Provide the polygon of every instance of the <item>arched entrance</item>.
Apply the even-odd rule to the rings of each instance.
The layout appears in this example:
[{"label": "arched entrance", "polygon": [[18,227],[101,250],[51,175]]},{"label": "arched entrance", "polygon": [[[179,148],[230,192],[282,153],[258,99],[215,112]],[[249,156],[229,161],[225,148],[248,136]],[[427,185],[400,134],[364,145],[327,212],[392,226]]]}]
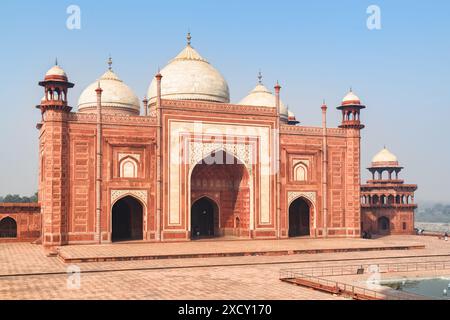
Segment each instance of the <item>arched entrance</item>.
[{"label": "arched entrance", "polygon": [[143,206],[138,200],[130,196],[126,196],[115,203],[112,209],[112,242],[120,241],[141,240],[143,239]]},{"label": "arched entrance", "polygon": [[0,221],[0,238],[16,238],[17,236],[17,225],[16,221],[12,218],[10,217],[6,217]]},{"label": "arched entrance", "polygon": [[289,208],[289,237],[308,236],[310,235],[310,213],[311,209],[309,204],[304,198],[299,198],[292,202]]},{"label": "arched entrance", "polygon": [[[245,165],[234,156],[224,151],[219,150],[210,154],[194,166],[192,170],[190,181],[191,201],[191,234],[193,238],[198,231],[193,228],[199,228],[198,215],[199,206],[204,206],[210,209],[211,204],[207,205],[207,201],[212,201],[217,217],[214,218],[214,227],[213,232],[200,231],[202,237],[208,236],[221,237],[238,237],[249,238],[251,234],[250,231],[250,216],[252,199],[250,183],[251,184],[249,172]],[[201,200],[202,202],[196,203]]]},{"label": "arched entrance", "polygon": [[383,235],[390,234],[390,220],[386,217],[380,217],[378,220],[378,233]]},{"label": "arched entrance", "polygon": [[219,225],[218,216],[218,208],[214,201],[213,201],[207,197],[204,197],[194,202],[191,209],[191,239],[197,239],[202,238],[213,237],[217,235],[218,223]]}]

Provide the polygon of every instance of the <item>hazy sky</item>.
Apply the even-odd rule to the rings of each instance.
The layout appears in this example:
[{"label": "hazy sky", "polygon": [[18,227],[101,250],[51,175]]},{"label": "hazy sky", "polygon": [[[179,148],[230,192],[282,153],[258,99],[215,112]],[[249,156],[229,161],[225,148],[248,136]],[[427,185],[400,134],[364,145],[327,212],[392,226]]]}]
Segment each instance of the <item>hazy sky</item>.
[{"label": "hazy sky", "polygon": [[[57,58],[76,87],[69,92],[70,104],[75,107],[80,92],[105,71],[108,54],[113,56],[115,72],[142,98],[159,66],[162,67],[184,47],[186,30],[191,30],[193,46],[225,76],[229,84],[232,102],[237,102],[255,86],[258,69],[262,70],[266,86],[271,87],[278,79],[282,87],[282,99],[294,112],[303,125],[320,125],[322,98],[329,104],[329,126],[338,126],[340,115],[335,108],[351,86],[367,106],[361,117],[366,127],[362,134],[362,165],[363,181],[368,177],[366,168],[373,156],[385,145],[394,153],[405,167],[402,178],[419,185],[417,200],[450,201],[450,147],[450,107],[450,1],[433,1],[332,1],[250,1],[132,1],[33,1],[1,0],[0,5],[0,97],[1,101],[0,134],[0,196],[8,193],[33,194],[37,189],[38,153],[38,132],[35,127],[41,115],[35,107],[43,96],[43,89],[37,85]],[[70,30],[66,27],[67,7],[74,4],[81,8],[81,30]],[[381,30],[369,30],[366,25],[368,5],[377,4],[381,10]]]}]

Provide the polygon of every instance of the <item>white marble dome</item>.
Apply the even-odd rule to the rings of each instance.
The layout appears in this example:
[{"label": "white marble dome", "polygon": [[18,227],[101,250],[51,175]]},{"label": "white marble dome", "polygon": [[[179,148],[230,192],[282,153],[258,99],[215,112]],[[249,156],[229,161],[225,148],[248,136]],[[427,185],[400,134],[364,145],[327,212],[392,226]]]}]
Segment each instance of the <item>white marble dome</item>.
[{"label": "white marble dome", "polygon": [[58,76],[62,77],[67,78],[67,74],[66,73],[60,66],[56,65],[53,66],[53,67],[49,69],[45,75],[45,77]]},{"label": "white marble dome", "polygon": [[[271,92],[260,82],[256,86],[245,98],[241,100],[238,104],[242,105],[257,106],[269,107],[274,108],[276,107],[276,96]],[[288,109],[280,99],[280,117],[287,121],[288,117]]]},{"label": "white marble dome", "polygon": [[139,115],[140,111],[140,104],[139,100],[132,90],[109,68],[100,78],[85,89],[80,96],[78,103],[78,111],[82,113],[95,113],[97,104],[97,95],[95,90],[98,88],[99,83],[102,90],[102,111],[106,114],[116,114]]},{"label": "white marble dome", "polygon": [[[159,72],[162,76],[161,85],[161,95],[163,99],[186,100],[196,100],[226,103],[230,103],[230,97],[228,84],[222,75],[190,45],[190,38],[188,38],[188,44],[172,61]],[[148,90],[149,103],[155,102],[157,93],[156,86],[156,79],[153,79]]]},{"label": "white marble dome", "polygon": [[360,105],[361,103],[361,101],[359,97],[356,94],[355,95],[351,89],[348,94],[344,97],[342,101],[342,105]]},{"label": "white marble dome", "polygon": [[391,164],[398,165],[398,161],[397,157],[386,148],[383,148],[382,150],[373,157],[372,162],[373,165],[381,164],[385,164],[389,163]]}]

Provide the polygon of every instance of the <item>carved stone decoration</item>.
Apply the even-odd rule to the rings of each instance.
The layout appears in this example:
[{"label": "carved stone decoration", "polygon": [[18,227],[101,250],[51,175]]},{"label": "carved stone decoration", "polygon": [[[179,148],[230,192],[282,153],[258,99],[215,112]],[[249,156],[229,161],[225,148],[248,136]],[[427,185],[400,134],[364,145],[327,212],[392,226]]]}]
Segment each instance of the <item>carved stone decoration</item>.
[{"label": "carved stone decoration", "polygon": [[118,160],[119,162],[123,160],[124,158],[129,157],[133,158],[140,162],[140,154],[124,153],[119,153],[118,156]]},{"label": "carved stone decoration", "polygon": [[125,196],[132,196],[138,199],[145,205],[147,205],[148,197],[148,191],[146,190],[111,190],[111,205],[112,205],[119,199]]},{"label": "carved stone decoration", "polygon": [[303,197],[307,199],[315,206],[316,204],[316,192],[301,192],[292,191],[288,192],[288,205],[289,205],[295,200],[300,197]]},{"label": "carved stone decoration", "polygon": [[228,153],[236,158],[244,164],[248,170],[250,175],[252,174],[252,165],[253,153],[252,146],[247,144],[240,144],[218,143],[206,143],[193,141],[189,143],[189,161],[191,168],[197,164],[209,155],[214,152],[220,151],[224,151]]}]

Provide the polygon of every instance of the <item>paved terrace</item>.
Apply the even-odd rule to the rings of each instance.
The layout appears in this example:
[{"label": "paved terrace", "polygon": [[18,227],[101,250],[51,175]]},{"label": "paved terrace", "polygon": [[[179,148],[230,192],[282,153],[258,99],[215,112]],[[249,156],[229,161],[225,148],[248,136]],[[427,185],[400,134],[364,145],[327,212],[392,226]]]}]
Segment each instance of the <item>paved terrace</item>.
[{"label": "paved terrace", "polygon": [[268,255],[277,256],[296,254],[305,254],[383,250],[406,250],[423,248],[423,243],[410,239],[391,237],[386,237],[376,240],[354,239],[315,239],[303,238],[280,240],[207,240],[171,243],[121,243],[101,245],[65,246],[58,249],[59,255],[65,262],[79,263],[84,262],[109,261],[140,260],[184,258],[195,258],[260,255]]},{"label": "paved terrace", "polygon": [[[225,257],[117,261],[81,263],[81,289],[71,290],[67,288],[67,264],[55,257],[47,257],[40,246],[23,243],[0,244],[0,299],[173,299],[294,299],[342,299],[328,294],[284,283],[279,280],[279,269],[310,267],[326,265],[345,265],[363,263],[380,263],[414,261],[438,261],[450,256],[450,243],[436,238],[412,236],[408,237],[394,236],[378,239],[386,245],[396,243],[424,244],[426,249],[340,252],[309,254]],[[117,244],[121,251],[134,250],[142,244]],[[308,239],[294,239],[301,248]],[[190,245],[205,247],[203,242],[195,242]],[[317,240],[318,245],[323,242],[328,245],[331,241]],[[238,241],[244,244],[251,244],[247,241]],[[367,242],[376,240],[355,240]],[[338,242],[345,240],[332,239]]]}]

